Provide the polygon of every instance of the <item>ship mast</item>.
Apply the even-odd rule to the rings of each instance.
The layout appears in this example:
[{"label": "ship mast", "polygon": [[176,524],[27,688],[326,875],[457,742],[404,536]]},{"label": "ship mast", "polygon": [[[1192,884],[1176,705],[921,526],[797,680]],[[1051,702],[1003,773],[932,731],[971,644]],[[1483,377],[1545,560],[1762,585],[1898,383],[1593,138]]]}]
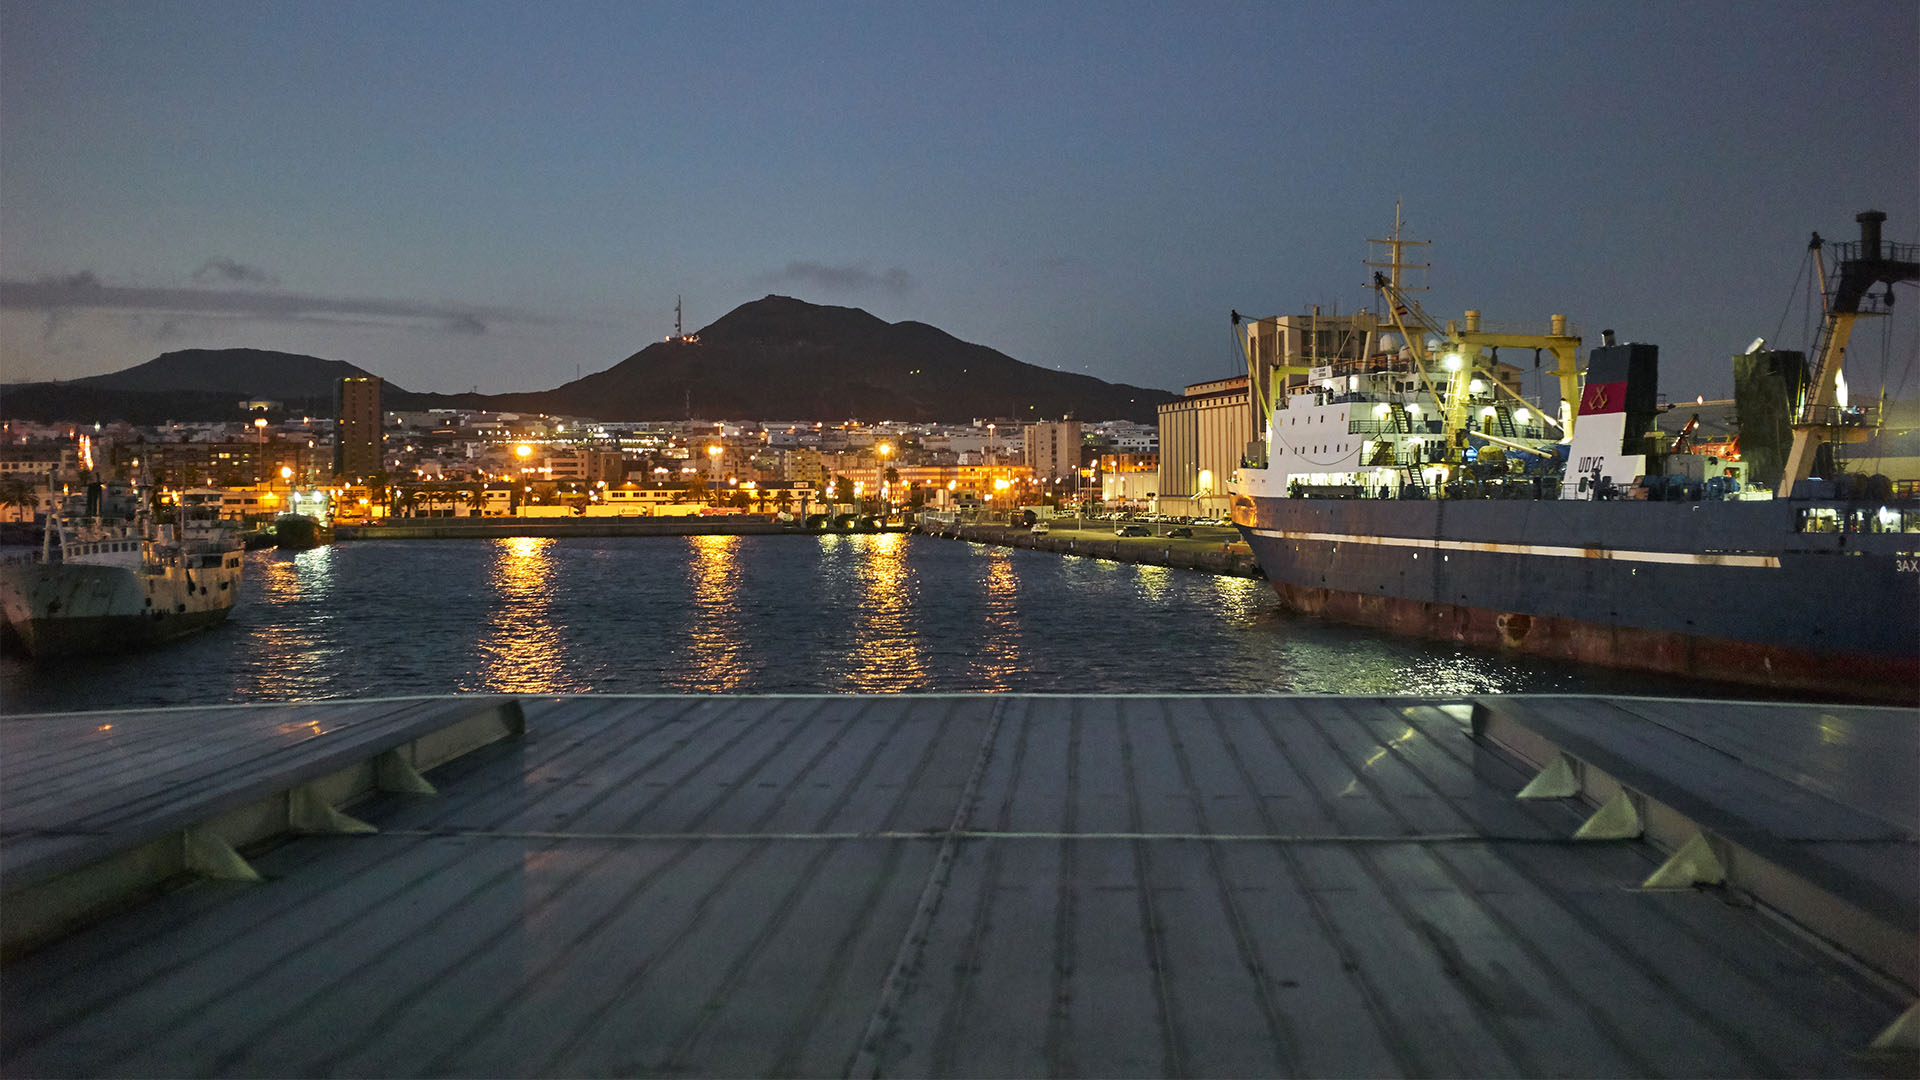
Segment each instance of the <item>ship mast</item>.
[{"label": "ship mast", "polygon": [[1408,286],[1403,284],[1401,274],[1402,270],[1425,270],[1430,268],[1430,263],[1412,264],[1403,262],[1404,248],[1411,246],[1427,246],[1431,241],[1417,241],[1404,239],[1403,233],[1402,204],[1396,200],[1395,223],[1387,239],[1369,238],[1369,242],[1384,245],[1390,250],[1387,262],[1366,261],[1363,265],[1388,270],[1387,280],[1396,295],[1409,291],[1425,291],[1426,286]]}]

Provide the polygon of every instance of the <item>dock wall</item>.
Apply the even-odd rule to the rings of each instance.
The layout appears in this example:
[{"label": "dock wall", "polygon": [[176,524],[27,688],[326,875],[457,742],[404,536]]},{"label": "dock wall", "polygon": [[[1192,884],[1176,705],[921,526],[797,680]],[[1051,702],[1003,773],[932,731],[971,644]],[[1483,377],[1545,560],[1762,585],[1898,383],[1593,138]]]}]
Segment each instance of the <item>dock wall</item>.
[{"label": "dock wall", "polygon": [[923,525],[926,535],[1129,563],[1160,566],[1232,576],[1256,578],[1263,576],[1251,552],[1212,540],[1159,537],[1118,537],[1089,530],[1035,535],[1028,530],[1004,524]]}]

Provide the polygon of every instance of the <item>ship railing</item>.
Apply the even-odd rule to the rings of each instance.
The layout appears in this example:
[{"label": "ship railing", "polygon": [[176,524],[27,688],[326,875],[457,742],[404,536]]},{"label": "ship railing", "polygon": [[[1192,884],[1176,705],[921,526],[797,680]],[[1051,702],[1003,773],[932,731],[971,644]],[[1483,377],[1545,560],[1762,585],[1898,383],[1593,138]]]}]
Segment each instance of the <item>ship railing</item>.
[{"label": "ship railing", "polygon": [[1873,426],[1878,422],[1877,409],[1860,406],[1843,406],[1834,405],[1814,406],[1804,406],[1796,423],[1801,425],[1831,427],[1860,427]]},{"label": "ship railing", "polygon": [[[1903,262],[1920,262],[1920,244],[1902,243],[1882,240],[1879,245],[1879,258],[1884,261]],[[1858,241],[1840,241],[1827,243],[1837,261],[1857,260],[1863,257],[1864,251],[1862,244]]]}]

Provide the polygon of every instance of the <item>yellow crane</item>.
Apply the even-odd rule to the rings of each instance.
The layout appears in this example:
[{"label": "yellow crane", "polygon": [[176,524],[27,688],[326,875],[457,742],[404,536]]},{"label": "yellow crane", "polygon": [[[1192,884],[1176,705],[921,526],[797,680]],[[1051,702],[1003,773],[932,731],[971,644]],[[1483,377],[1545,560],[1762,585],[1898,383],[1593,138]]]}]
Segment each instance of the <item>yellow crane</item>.
[{"label": "yellow crane", "polygon": [[[1816,232],[1808,245],[1814,253],[1825,313],[1815,346],[1812,376],[1792,423],[1793,436],[1787,462],[1776,490],[1776,497],[1789,497],[1795,484],[1810,477],[1814,456],[1821,444],[1845,437],[1836,414],[1839,376],[1854,324],[1860,318],[1884,316],[1893,299],[1892,286],[1895,282],[1920,280],[1920,245],[1881,244],[1881,226],[1887,214],[1872,210],[1855,215],[1862,236],[1858,244],[1833,244],[1840,259],[1835,277],[1830,281],[1826,273],[1823,241]],[[1883,306],[1873,307],[1872,285],[1882,282],[1888,284]]]}]

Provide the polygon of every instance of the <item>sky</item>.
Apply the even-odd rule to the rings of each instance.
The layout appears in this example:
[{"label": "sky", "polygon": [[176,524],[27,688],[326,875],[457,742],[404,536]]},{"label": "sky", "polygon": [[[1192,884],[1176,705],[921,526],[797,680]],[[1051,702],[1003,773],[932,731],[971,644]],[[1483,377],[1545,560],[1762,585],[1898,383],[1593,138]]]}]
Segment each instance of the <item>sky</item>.
[{"label": "sky", "polygon": [[[1886,210],[1888,239],[1920,241],[1920,5],[1911,1],[1215,3],[495,2],[0,0],[0,381],[71,378],[123,369],[178,348],[254,347],[348,360],[413,391],[538,391],[605,369],[672,331],[676,297],[691,331],[767,293],[862,308],[888,321],[920,320],[1029,363],[1167,390],[1244,370],[1227,317],[1377,307],[1365,265],[1400,207],[1427,270],[1422,305],[1441,320],[1476,307],[1488,323],[1542,331],[1549,314],[1565,313],[1592,344],[1603,329],[1661,346],[1662,387],[1673,399],[1731,394],[1730,357],[1756,338],[1807,347],[1807,237],[1857,238],[1856,212]],[[1905,285],[1894,318],[1861,325],[1848,379],[1920,395],[1920,293]]]}]

